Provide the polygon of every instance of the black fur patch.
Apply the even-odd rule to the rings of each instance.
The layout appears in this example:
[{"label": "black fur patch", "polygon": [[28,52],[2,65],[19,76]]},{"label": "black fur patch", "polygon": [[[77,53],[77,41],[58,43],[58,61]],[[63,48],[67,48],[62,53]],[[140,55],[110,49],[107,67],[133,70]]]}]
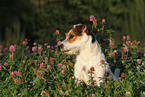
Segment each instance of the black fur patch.
[{"label": "black fur patch", "polygon": [[88,31],[88,35],[91,35],[92,39],[92,43],[94,43],[96,40],[95,36],[93,32],[91,30],[87,29]]},{"label": "black fur patch", "polygon": [[72,28],[74,33],[78,36],[81,36],[82,35],[81,31],[76,29],[77,28]]}]

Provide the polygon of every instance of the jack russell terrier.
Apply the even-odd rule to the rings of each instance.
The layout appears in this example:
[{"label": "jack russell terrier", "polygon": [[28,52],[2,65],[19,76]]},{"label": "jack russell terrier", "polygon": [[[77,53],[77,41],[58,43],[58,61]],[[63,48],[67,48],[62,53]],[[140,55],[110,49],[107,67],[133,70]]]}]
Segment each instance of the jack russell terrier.
[{"label": "jack russell terrier", "polygon": [[72,29],[67,33],[66,34],[66,39],[63,41],[62,42],[60,46],[61,50],[65,52],[65,53],[70,55],[71,54],[76,54],[76,62],[74,66],[74,75],[78,82],[79,81],[84,81],[87,85],[91,84],[89,82],[89,74],[90,68],[93,68],[93,72],[94,72],[93,76],[93,80],[97,83],[98,86],[103,83],[103,80],[99,78],[105,76],[105,73],[109,72],[109,73],[112,77],[114,80],[118,80],[119,72],[120,74],[120,69],[115,68],[115,72],[114,75],[110,68],[105,59],[105,57],[97,40],[96,40],[94,35],[93,32],[88,29],[86,25],[80,24],[76,24],[78,25],[74,25]]}]

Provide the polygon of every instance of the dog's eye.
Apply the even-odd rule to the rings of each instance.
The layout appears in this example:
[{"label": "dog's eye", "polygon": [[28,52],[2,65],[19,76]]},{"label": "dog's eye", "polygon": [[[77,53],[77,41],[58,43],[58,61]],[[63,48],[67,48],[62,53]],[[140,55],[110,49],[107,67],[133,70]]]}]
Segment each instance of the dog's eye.
[{"label": "dog's eye", "polygon": [[73,35],[71,35],[70,34],[69,39],[71,39],[75,36]]}]

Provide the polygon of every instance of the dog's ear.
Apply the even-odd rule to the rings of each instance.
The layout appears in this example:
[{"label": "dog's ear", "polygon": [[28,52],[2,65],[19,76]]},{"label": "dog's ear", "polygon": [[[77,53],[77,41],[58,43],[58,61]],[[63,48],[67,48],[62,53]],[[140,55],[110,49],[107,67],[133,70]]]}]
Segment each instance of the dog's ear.
[{"label": "dog's ear", "polygon": [[87,26],[86,25],[82,25],[82,32],[85,32],[87,30]]},{"label": "dog's ear", "polygon": [[80,32],[85,32],[87,30],[87,26],[85,25],[77,25],[76,28],[77,32],[82,33]]},{"label": "dog's ear", "polygon": [[90,33],[90,31],[88,30],[86,25],[82,25],[82,32],[84,32],[89,35]]}]

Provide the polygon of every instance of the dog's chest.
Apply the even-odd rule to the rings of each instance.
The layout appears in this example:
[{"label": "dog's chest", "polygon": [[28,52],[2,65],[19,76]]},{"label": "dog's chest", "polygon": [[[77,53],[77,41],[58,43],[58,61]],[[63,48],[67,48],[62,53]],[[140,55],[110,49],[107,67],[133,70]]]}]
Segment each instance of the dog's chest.
[{"label": "dog's chest", "polygon": [[102,64],[100,62],[102,59],[105,60],[105,58],[103,54],[101,53],[97,54],[99,55],[92,55],[94,56],[88,55],[83,56],[79,55],[76,57],[75,69],[78,71],[84,71],[88,72],[92,66],[93,68],[94,66],[95,71],[98,71],[103,68],[100,64]]},{"label": "dog's chest", "polygon": [[85,58],[78,56],[77,55],[75,66],[75,68],[79,68],[81,70],[86,71],[90,70],[91,67],[98,67],[99,65],[97,59],[96,61],[96,57],[89,58]]}]

